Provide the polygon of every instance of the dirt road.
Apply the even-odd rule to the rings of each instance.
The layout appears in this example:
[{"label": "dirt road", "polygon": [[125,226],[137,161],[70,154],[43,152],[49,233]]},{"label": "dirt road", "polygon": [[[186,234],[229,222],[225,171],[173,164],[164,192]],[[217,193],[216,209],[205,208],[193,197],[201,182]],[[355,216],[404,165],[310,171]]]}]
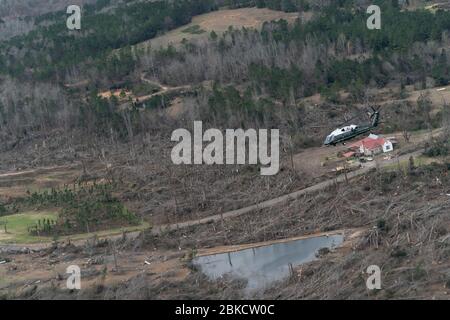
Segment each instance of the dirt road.
[{"label": "dirt road", "polygon": [[[154,226],[151,233],[158,234],[165,231],[178,229],[218,221],[224,219],[236,217],[250,212],[268,208],[287,201],[295,199],[306,194],[316,192],[327,188],[334,185],[334,184],[343,182],[347,179],[351,179],[366,173],[377,167],[377,163],[375,162],[366,163],[364,167],[355,171],[348,173],[346,178],[344,174],[338,176],[334,179],[330,179],[306,188],[272,199],[250,206],[235,210],[219,214],[196,220],[188,221],[176,224]],[[408,160],[411,156],[415,157],[422,154],[424,150],[420,150],[391,159],[378,162],[378,166],[381,168],[389,166],[404,161]]]},{"label": "dirt road", "polygon": [[[169,87],[161,84],[158,82],[145,78],[145,74],[141,74],[141,81],[157,87],[159,88],[159,91],[146,95],[135,97],[131,100],[135,103],[143,103],[149,100],[154,97],[164,95],[168,95],[175,94],[180,95],[185,94],[193,90],[193,87],[190,85],[186,85],[173,87]],[[129,103],[127,102],[122,104],[119,108],[123,109],[128,107]]]},{"label": "dirt road", "polygon": [[[364,174],[377,167],[382,168],[392,166],[399,162],[407,161],[411,156],[416,157],[422,154],[423,149],[391,159],[375,162],[366,163],[364,167],[355,171],[347,173],[347,177],[343,174],[333,179],[329,179],[311,186],[285,195],[243,208],[214,215],[204,218],[180,223],[155,226],[149,231],[155,235],[165,232],[218,221],[235,217],[255,211],[255,215],[257,215],[257,211],[277,205],[297,198],[304,195],[322,190],[332,186],[337,183],[341,183]],[[28,248],[32,250],[39,250],[51,246],[51,243],[42,243],[44,244],[20,245],[0,245],[0,251],[17,250],[26,251]],[[137,232],[131,232],[126,234],[128,239],[133,239],[138,237],[142,233],[139,231]],[[116,235],[101,237],[99,238],[107,238],[113,240],[121,239],[122,235]],[[71,243],[82,245],[88,240],[77,240]]]}]

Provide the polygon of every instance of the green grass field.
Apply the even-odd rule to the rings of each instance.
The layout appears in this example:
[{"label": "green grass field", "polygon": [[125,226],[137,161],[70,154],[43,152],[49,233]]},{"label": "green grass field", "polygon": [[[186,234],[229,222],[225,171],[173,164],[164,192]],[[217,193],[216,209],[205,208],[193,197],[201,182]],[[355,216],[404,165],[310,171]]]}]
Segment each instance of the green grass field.
[{"label": "green grass field", "polygon": [[[33,236],[28,233],[28,227],[35,224],[40,220],[47,219],[57,220],[57,212],[29,212],[0,217],[0,244],[29,244],[50,242],[54,240],[53,237]],[[150,228],[150,223],[144,222],[137,226],[126,227],[104,230],[98,232],[70,235],[72,236],[63,236],[58,238],[59,240],[63,240],[67,239],[76,240],[86,239],[96,235],[101,238],[108,236],[119,235],[125,232],[141,231]],[[6,222],[7,229],[7,233],[5,233],[3,222]]]},{"label": "green grass field", "polygon": [[[57,213],[55,212],[43,211],[45,212],[29,212],[0,217],[0,243],[30,243],[45,240],[49,240],[49,237],[41,237],[31,236],[28,232],[28,227],[37,224],[38,220],[48,219],[57,220]],[[6,222],[6,233],[4,226]]]}]

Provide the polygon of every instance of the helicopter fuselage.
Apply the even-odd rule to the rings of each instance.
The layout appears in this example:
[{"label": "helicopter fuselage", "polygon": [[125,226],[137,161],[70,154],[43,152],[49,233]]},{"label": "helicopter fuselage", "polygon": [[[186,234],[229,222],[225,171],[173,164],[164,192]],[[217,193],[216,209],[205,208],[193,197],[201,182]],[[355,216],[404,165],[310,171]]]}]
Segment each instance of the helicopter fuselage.
[{"label": "helicopter fuselage", "polygon": [[371,116],[372,123],[367,124],[358,126],[359,125],[351,125],[340,128],[335,130],[328,135],[324,141],[324,145],[335,145],[339,143],[342,143],[355,137],[370,131],[374,128],[378,126],[379,120],[379,112],[375,111]]},{"label": "helicopter fuselage", "polygon": [[[368,132],[374,128],[375,127],[369,126],[360,126],[352,125],[350,126],[338,129],[334,131],[329,135],[327,137],[324,143],[324,145],[335,145],[339,143],[342,143],[355,137],[365,133]],[[350,128],[349,130],[346,128]]]}]

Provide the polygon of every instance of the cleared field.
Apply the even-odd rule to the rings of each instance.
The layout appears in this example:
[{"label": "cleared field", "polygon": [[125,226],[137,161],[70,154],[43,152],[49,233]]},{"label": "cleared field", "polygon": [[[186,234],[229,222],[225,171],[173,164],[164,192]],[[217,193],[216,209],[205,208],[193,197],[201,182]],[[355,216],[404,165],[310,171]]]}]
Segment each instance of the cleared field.
[{"label": "cleared field", "polygon": [[171,31],[161,36],[143,43],[138,46],[150,46],[154,48],[164,47],[170,44],[179,45],[184,39],[188,40],[205,38],[209,36],[210,32],[214,31],[218,34],[225,32],[231,26],[236,29],[244,28],[261,28],[264,22],[282,19],[292,22],[298,17],[298,13],[287,13],[268,9],[250,8],[240,8],[242,9],[225,10],[221,10],[197,16],[193,18],[191,23]]},{"label": "cleared field", "polygon": [[[33,236],[28,233],[28,227],[37,224],[39,220],[48,219],[53,220],[57,219],[57,212],[42,211],[44,212],[29,212],[0,217],[0,244],[25,244],[48,243],[52,241],[52,237],[40,236]],[[61,240],[84,240],[96,236],[100,238],[107,237],[119,236],[124,233],[142,231],[151,228],[150,223],[144,222],[137,226],[117,228],[95,232],[58,237]],[[7,224],[7,232],[5,232],[4,225],[5,221]]]},{"label": "cleared field", "polygon": [[[46,237],[37,237],[33,236],[28,233],[28,227],[38,223],[39,220],[47,219],[56,220],[57,218],[57,212],[52,212],[44,211],[42,212],[29,212],[0,217],[0,243],[8,243],[12,242],[17,243],[31,243],[44,240],[50,240]],[[4,227],[4,223],[6,223],[6,233]]]},{"label": "cleared field", "polygon": [[4,173],[0,175],[0,199],[14,198],[26,196],[27,191],[34,192],[32,191],[44,190],[72,183],[81,175],[82,171],[76,166],[63,166],[61,167],[57,167],[43,168],[18,172]]},{"label": "cleared field", "polygon": [[[2,173],[0,175],[0,204],[3,202],[10,207],[16,199],[20,204],[23,199],[30,197],[30,192],[35,192],[39,194],[45,192],[49,192],[53,188],[57,190],[62,190],[59,188],[67,188],[71,190],[75,190],[75,183],[84,175],[79,166],[74,166],[69,166],[49,167],[23,171]],[[27,205],[16,207],[18,214],[13,214],[14,211],[6,211],[5,215],[0,217],[0,244],[26,244],[48,243],[53,240],[53,236],[40,236],[30,235],[28,231],[29,227],[37,224],[39,220],[48,219],[56,221],[62,206],[50,204],[43,202],[39,204]],[[125,232],[130,232],[141,231],[150,228],[150,224],[144,221],[132,225],[116,223],[107,226],[103,220],[101,228],[95,228],[86,234],[78,230],[70,235],[60,235],[57,239],[83,240],[94,236],[103,237],[120,235]],[[93,178],[95,180],[83,182],[84,187],[88,187],[95,183],[101,185],[106,180]],[[99,174],[103,173],[103,168],[94,166],[92,170]],[[6,222],[6,231],[4,227]]]}]

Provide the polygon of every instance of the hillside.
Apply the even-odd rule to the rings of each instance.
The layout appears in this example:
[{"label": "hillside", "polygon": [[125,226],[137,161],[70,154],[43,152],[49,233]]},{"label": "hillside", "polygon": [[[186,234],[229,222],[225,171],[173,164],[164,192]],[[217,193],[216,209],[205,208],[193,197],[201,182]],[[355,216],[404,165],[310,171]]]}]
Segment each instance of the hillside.
[{"label": "hillside", "polygon": [[282,19],[292,24],[299,16],[299,13],[290,12],[286,13],[265,8],[258,8],[252,7],[247,8],[228,10],[221,10],[194,17],[190,23],[142,44],[138,44],[138,48],[150,46],[151,48],[156,49],[170,45],[180,46],[182,42],[196,40],[207,40],[213,31],[218,36],[229,30],[230,27],[237,29],[245,28],[252,29],[261,29],[264,22],[270,21],[274,21]]},{"label": "hillside", "polygon": [[[67,30],[66,1],[32,2],[23,0],[0,3],[0,262],[0,299],[384,299],[448,299],[449,278],[450,108],[450,10],[438,1],[376,1],[382,12],[382,29],[373,31],[366,27],[368,0],[179,0],[175,1],[95,0],[74,2],[82,6],[82,30]],[[83,290],[66,290],[68,265],[81,267]],[[374,290],[366,286],[368,266],[380,266],[383,286]],[[246,129],[241,151],[236,146]],[[270,167],[276,174],[265,175]]]}]

